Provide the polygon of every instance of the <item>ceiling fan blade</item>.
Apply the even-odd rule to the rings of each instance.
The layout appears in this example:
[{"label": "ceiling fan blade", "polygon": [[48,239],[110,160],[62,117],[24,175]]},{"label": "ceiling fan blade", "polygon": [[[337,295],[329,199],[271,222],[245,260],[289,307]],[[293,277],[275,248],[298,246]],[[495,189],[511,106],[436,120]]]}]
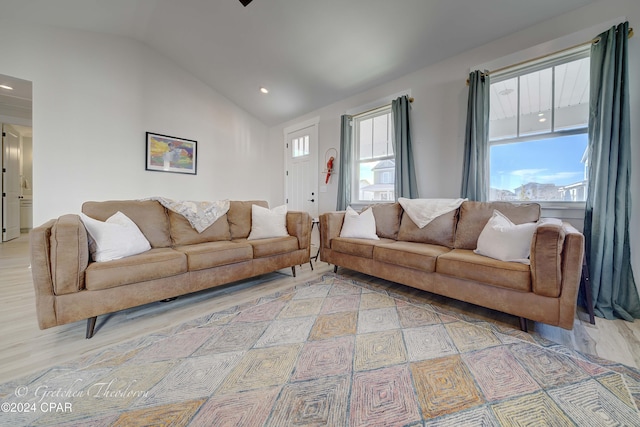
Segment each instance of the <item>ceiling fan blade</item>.
[{"label": "ceiling fan blade", "polygon": [[252,0],[240,0],[241,4],[245,7],[250,3],[251,3]]}]

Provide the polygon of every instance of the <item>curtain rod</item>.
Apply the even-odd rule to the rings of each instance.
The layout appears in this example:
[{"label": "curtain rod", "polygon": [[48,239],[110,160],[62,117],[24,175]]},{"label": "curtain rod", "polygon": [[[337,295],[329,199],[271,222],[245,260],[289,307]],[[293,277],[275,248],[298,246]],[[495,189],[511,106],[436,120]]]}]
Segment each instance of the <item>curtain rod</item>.
[{"label": "curtain rod", "polygon": [[[391,103],[387,104],[385,104],[359,113],[350,115],[351,117],[363,115],[382,108],[386,107],[391,105]],[[414,98],[413,97],[409,97],[408,99],[411,104],[414,100]]]},{"label": "curtain rod", "polygon": [[[483,76],[492,74],[532,62],[533,62],[571,50],[584,46],[591,44],[597,44],[600,40],[599,36],[588,41],[569,47],[547,54],[514,64],[489,71],[482,73]],[[628,38],[632,38],[634,34],[633,28],[629,28],[628,33]],[[467,87],[469,84],[469,80],[467,77],[466,83]]]}]

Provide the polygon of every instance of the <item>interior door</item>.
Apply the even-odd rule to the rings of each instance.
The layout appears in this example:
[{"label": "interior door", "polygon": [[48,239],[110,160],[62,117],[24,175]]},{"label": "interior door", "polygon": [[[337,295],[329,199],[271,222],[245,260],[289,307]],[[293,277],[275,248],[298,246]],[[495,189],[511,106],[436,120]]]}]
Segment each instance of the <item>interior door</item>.
[{"label": "interior door", "polygon": [[286,201],[288,209],[294,211],[304,211],[309,213],[313,219],[318,216],[318,179],[317,140],[317,123],[302,128],[285,130],[286,173]]},{"label": "interior door", "polygon": [[15,238],[20,237],[20,149],[18,132],[9,125],[4,125],[2,131],[3,138],[2,139],[2,165],[3,169],[2,190],[2,241],[7,241]]}]

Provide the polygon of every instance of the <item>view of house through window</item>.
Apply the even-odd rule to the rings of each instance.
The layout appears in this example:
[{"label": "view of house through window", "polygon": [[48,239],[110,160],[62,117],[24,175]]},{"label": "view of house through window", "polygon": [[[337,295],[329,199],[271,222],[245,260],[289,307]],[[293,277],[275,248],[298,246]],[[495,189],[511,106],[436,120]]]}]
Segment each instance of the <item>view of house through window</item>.
[{"label": "view of house through window", "polygon": [[382,108],[354,117],[352,122],[354,154],[354,170],[353,177],[354,181],[352,201],[395,201],[394,187],[395,177],[395,160],[392,139],[392,122],[390,105]]},{"label": "view of house through window", "polygon": [[588,50],[583,49],[553,61],[501,74],[491,79],[490,96],[490,199],[509,201],[584,201],[586,197],[588,162],[587,144],[589,91],[589,63]]}]

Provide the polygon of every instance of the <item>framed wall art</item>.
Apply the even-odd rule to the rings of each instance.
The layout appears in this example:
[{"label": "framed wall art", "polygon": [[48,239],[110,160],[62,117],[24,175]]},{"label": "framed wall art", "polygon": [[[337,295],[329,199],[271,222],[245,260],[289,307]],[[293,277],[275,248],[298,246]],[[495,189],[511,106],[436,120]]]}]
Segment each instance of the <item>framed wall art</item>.
[{"label": "framed wall art", "polygon": [[146,170],[153,171],[167,172],[189,174],[197,174],[197,141],[174,137],[155,133],[146,132]]}]

